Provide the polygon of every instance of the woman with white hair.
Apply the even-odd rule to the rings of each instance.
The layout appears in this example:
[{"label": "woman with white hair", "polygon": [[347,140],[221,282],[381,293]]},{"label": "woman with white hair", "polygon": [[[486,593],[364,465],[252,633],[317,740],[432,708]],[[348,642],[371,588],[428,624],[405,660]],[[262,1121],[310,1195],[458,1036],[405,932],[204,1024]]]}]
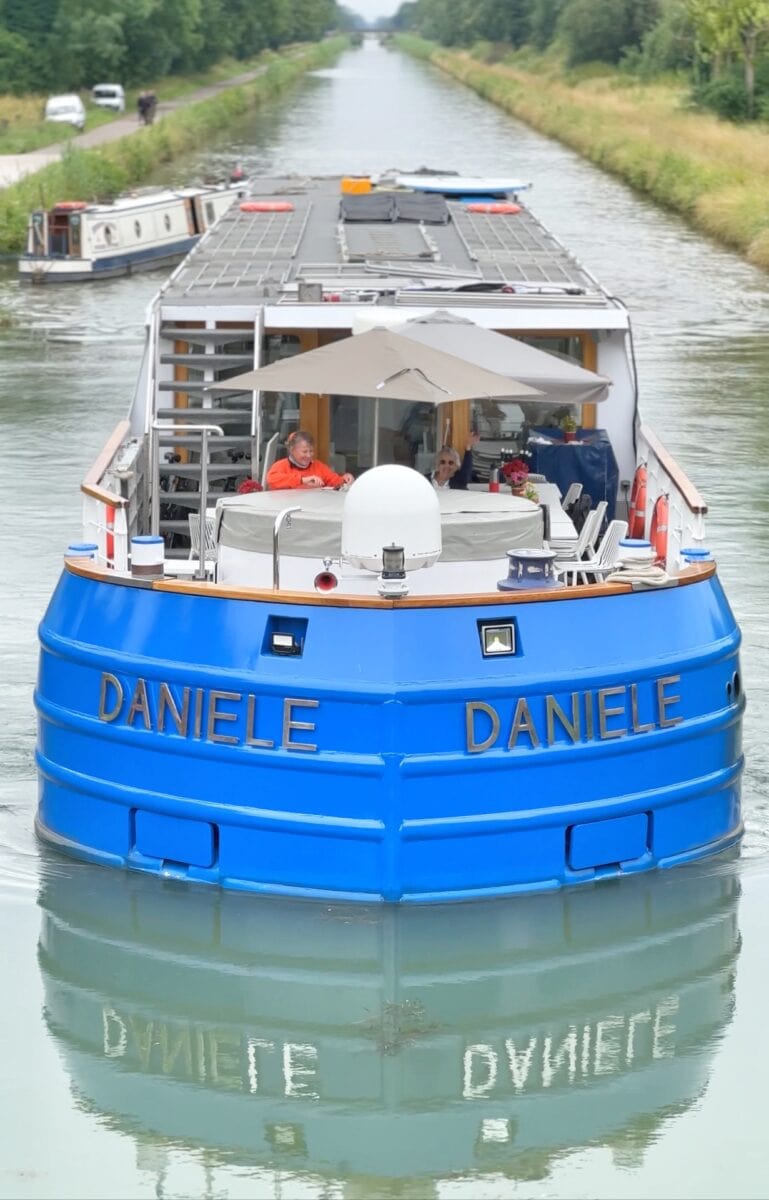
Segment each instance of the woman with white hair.
[{"label": "woman with white hair", "polygon": [[445,488],[466,490],[472,478],[473,464],[473,447],[479,440],[479,433],[471,433],[463,458],[456,449],[450,446],[442,446],[436,456],[433,470],[426,475],[436,489],[441,489]]}]

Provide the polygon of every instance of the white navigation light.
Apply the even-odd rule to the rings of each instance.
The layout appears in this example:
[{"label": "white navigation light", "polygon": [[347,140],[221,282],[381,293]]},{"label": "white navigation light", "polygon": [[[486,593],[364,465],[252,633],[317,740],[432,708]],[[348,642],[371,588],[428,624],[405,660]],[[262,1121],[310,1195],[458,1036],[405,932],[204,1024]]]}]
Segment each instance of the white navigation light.
[{"label": "white navigation light", "polygon": [[513,623],[503,624],[481,624],[482,652],[484,657],[488,657],[500,655],[513,655],[515,651],[515,632]]},{"label": "white navigation light", "polygon": [[382,549],[382,570],[378,580],[379,588],[379,594],[385,597],[403,596],[408,594],[408,587],[406,579],[404,547],[392,545]]},{"label": "white navigation light", "polygon": [[341,555],[343,562],[357,568],[379,573],[383,570],[383,548],[402,548],[405,572],[432,565],[439,558],[442,548],[440,506],[435,490],[425,477],[412,468],[391,464],[371,468],[355,480],[345,498],[342,519]]}]

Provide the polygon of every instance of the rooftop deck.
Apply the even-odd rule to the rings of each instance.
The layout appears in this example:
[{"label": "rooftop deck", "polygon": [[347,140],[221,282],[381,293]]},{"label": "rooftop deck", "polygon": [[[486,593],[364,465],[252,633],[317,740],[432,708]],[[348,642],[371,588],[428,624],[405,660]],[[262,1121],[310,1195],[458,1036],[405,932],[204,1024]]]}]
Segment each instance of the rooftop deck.
[{"label": "rooftop deck", "polygon": [[613,300],[526,208],[512,214],[471,212],[463,200],[446,200],[447,222],[427,224],[417,220],[342,220],[340,213],[340,178],[262,178],[253,185],[250,201],[284,201],[294,206],[288,211],[243,211],[237,202],[187,258],[163,291],[165,303],[230,305],[317,302],[323,293],[333,292],[338,303],[435,306],[450,299],[451,305],[604,308],[613,307]]}]

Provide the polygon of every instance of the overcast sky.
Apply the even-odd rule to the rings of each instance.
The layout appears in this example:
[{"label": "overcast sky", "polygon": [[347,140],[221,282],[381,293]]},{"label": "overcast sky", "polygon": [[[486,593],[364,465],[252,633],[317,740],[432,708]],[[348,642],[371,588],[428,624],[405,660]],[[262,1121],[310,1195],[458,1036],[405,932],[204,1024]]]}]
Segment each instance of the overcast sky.
[{"label": "overcast sky", "polygon": [[401,0],[343,0],[344,6],[361,16],[369,22],[378,17],[390,17],[400,8]]}]

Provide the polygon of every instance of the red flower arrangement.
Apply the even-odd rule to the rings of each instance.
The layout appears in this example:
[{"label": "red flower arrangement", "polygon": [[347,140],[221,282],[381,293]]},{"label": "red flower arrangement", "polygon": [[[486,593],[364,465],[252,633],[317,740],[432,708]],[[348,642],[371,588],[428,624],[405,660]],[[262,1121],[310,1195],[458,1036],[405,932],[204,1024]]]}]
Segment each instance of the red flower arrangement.
[{"label": "red flower arrangement", "polygon": [[526,483],[529,473],[529,468],[525,461],[519,458],[513,460],[505,463],[501,467],[502,474],[507,482],[512,486],[522,486]]},{"label": "red flower arrangement", "polygon": [[237,488],[237,494],[243,494],[263,491],[262,485],[258,480],[251,478],[245,478]]}]

